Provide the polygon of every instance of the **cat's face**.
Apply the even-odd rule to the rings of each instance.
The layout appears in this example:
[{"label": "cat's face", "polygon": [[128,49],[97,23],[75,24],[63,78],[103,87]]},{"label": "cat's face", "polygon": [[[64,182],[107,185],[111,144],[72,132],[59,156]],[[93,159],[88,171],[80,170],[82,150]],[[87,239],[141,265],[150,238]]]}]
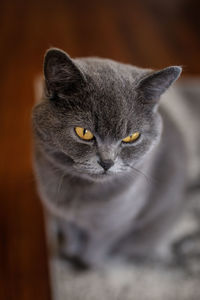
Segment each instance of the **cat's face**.
[{"label": "cat's face", "polygon": [[162,131],[162,122],[156,108],[159,96],[179,74],[178,70],[174,69],[160,72],[159,78],[160,86],[155,86],[158,75],[150,76],[148,70],[140,69],[106,60],[94,59],[80,59],[75,61],[76,65],[64,53],[57,50],[50,50],[46,56],[45,65],[45,72],[48,97],[34,108],[33,115],[33,125],[37,139],[52,162],[64,172],[94,180],[100,180],[130,172],[134,167],[139,165],[158,142]]}]

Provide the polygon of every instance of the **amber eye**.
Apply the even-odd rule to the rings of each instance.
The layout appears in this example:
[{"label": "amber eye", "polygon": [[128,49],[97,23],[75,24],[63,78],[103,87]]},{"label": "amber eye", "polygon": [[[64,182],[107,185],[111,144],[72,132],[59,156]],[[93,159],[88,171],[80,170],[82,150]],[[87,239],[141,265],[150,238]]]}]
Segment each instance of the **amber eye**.
[{"label": "amber eye", "polygon": [[128,143],[136,141],[140,136],[140,133],[138,132],[133,133],[132,135],[128,136],[122,140],[124,143]]},{"label": "amber eye", "polygon": [[75,131],[79,138],[80,138],[84,140],[88,140],[88,141],[93,139],[94,137],[95,136],[91,133],[92,132],[84,128],[80,127],[75,127]]}]

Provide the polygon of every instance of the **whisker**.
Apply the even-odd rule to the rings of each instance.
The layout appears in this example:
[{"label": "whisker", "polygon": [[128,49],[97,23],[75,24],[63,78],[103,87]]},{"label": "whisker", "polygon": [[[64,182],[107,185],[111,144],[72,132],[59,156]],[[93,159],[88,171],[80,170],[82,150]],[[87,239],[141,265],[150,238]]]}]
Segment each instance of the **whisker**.
[{"label": "whisker", "polygon": [[155,179],[151,177],[150,177],[144,173],[140,170],[128,164],[126,166],[130,167],[131,169],[137,173],[138,173],[143,176],[144,176],[144,177],[146,180],[148,184],[153,183],[153,182],[156,183],[157,182],[156,179]]},{"label": "whisker", "polygon": [[65,173],[61,175],[58,185],[56,195],[56,203],[58,203],[58,198],[63,182],[63,180],[66,174]]}]

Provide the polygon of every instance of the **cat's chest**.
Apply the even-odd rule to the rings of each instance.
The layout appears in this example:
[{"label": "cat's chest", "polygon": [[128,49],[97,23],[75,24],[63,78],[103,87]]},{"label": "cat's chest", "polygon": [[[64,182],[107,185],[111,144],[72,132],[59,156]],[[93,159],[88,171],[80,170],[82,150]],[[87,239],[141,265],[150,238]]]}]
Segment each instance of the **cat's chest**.
[{"label": "cat's chest", "polygon": [[148,190],[147,183],[142,176],[138,177],[124,188],[123,189],[124,183],[120,182],[115,186],[108,184],[106,188],[103,184],[97,188],[95,187],[92,192],[86,187],[81,187],[79,183],[77,186],[72,186],[68,180],[62,176],[41,176],[39,183],[41,197],[50,211],[59,216],[84,228],[88,231],[91,231],[96,234],[106,233],[111,234],[115,232],[123,231],[130,225],[148,200],[148,196],[146,192]]},{"label": "cat's chest", "polygon": [[146,198],[144,194],[144,183],[142,179],[138,179],[134,184],[130,185],[127,189],[122,192],[119,188],[119,194],[113,196],[111,191],[107,194],[102,194],[102,199],[99,195],[100,191],[97,191],[98,195],[87,195],[83,195],[74,199],[68,208],[67,215],[68,213],[72,221],[76,223],[80,226],[92,231],[93,232],[101,234],[102,232],[106,232],[112,234],[117,231],[122,231],[132,223],[137,215],[140,211],[146,202]]}]

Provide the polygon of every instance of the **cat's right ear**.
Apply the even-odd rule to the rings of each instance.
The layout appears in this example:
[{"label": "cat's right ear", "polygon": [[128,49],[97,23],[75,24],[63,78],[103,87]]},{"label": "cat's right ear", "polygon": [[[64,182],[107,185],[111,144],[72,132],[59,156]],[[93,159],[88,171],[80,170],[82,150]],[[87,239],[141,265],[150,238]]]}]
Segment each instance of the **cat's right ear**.
[{"label": "cat's right ear", "polygon": [[52,97],[57,94],[63,94],[67,95],[75,92],[80,89],[85,82],[84,74],[81,71],[76,65],[72,59],[63,51],[59,49],[55,48],[51,48],[45,53],[44,64],[44,75],[45,77],[47,96]]}]

